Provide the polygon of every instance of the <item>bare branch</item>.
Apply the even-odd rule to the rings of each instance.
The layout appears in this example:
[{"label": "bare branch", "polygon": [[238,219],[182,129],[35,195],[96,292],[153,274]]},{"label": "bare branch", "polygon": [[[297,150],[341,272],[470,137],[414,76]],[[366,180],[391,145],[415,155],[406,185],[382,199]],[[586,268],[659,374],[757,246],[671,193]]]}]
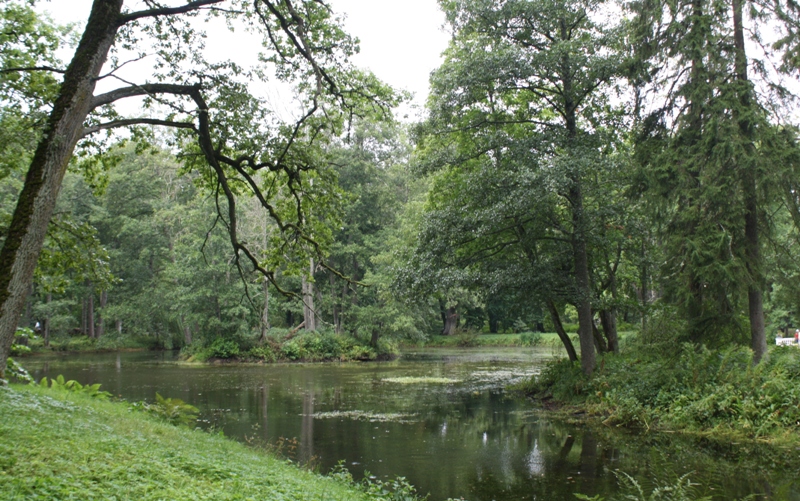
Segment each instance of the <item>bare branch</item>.
[{"label": "bare branch", "polygon": [[148,17],[155,17],[166,16],[185,13],[201,10],[207,6],[222,3],[227,0],[196,0],[179,7],[171,7],[155,8],[121,15],[118,22],[118,27],[135,20]]},{"label": "bare branch", "polygon": [[63,74],[67,71],[65,70],[48,66],[36,66],[32,67],[16,67],[0,69],[0,73],[26,72],[41,71],[47,71],[59,73]]},{"label": "bare branch", "polygon": [[196,129],[194,124],[190,122],[178,122],[165,120],[146,118],[135,118],[131,119],[124,119],[100,124],[83,129],[82,138],[99,131],[128,126],[133,125],[157,125],[178,128]]},{"label": "bare branch", "polygon": [[98,76],[95,80],[99,81],[110,76],[114,76],[113,74],[118,70],[128,64],[134,62],[140,61],[149,56],[149,54],[145,54],[141,56],[131,60],[126,61],[112,69],[111,71],[104,75]]},{"label": "bare branch", "polygon": [[114,90],[107,93],[96,96],[92,99],[91,109],[96,109],[97,107],[112,103],[120,99],[144,95],[167,94],[184,95],[188,96],[200,90],[199,85],[189,85],[167,84],[155,83],[157,84],[148,84],[134,85]]}]

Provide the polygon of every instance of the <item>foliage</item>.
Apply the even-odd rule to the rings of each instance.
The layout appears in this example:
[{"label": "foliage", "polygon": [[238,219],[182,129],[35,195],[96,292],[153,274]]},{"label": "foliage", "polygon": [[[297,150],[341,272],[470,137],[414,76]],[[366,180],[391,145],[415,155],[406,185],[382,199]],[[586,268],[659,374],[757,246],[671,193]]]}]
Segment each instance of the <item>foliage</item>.
[{"label": "foliage", "polygon": [[541,333],[535,332],[522,332],[519,337],[520,343],[524,346],[538,346],[543,342],[543,338]]},{"label": "foliage", "polygon": [[769,438],[792,434],[800,422],[800,389],[797,384],[800,373],[800,354],[794,346],[773,348],[765,362],[754,366],[752,353],[748,348],[736,347],[714,350],[685,343],[678,352],[670,355],[659,350],[654,353],[646,346],[632,346],[624,356],[606,355],[593,379],[586,379],[574,365],[564,361],[550,363],[539,377],[525,385],[525,390],[542,398],[553,398],[561,402],[582,403],[593,413],[603,418],[606,424],[654,429],[662,429],[737,435],[754,438]]},{"label": "foliage", "polygon": [[[619,481],[621,488],[626,493],[614,498],[623,501],[711,501],[711,496],[698,497],[694,489],[698,484],[692,483],[689,477],[691,473],[687,473],[681,476],[672,484],[664,485],[653,488],[649,495],[645,494],[644,490],[635,478],[624,472],[616,470],[614,473]],[[602,501],[605,499],[601,495],[590,497],[584,494],[576,493],[575,498],[586,501]]]},{"label": "foliage", "polygon": [[456,332],[454,336],[456,340],[456,345],[460,347],[473,347],[478,345],[478,333],[471,329],[463,329]]},{"label": "foliage", "polygon": [[84,385],[74,380],[66,381],[62,374],[56,377],[58,378],[48,380],[45,376],[39,381],[38,386],[42,388],[49,388],[55,391],[80,393],[100,400],[108,400],[112,395],[108,392],[100,390],[101,384]]},{"label": "foliage", "polygon": [[372,499],[379,501],[424,501],[428,497],[417,494],[416,489],[403,477],[396,477],[394,480],[384,481],[370,475],[368,471],[364,471],[364,477],[360,482],[356,482],[342,461],[331,471],[328,476],[342,482],[353,486],[366,494]]},{"label": "foliage", "polygon": [[139,408],[160,418],[173,425],[183,425],[187,426],[196,422],[200,410],[178,398],[165,398],[156,392],[156,400],[153,404],[143,403],[138,406],[134,406],[134,408]]},{"label": "foliage", "polygon": [[[6,376],[12,381],[31,383],[35,382],[33,378],[22,365],[16,362],[13,358],[9,357],[6,364]],[[3,386],[7,382],[4,380],[0,380],[0,386]]]}]

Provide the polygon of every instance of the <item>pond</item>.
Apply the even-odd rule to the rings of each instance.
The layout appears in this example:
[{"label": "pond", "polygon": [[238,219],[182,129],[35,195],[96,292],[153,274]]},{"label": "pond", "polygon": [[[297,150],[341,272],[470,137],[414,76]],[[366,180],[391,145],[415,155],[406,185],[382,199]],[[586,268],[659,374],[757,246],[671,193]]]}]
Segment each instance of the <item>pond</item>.
[{"label": "pond", "polygon": [[154,401],[156,393],[185,400],[201,409],[201,424],[240,441],[277,448],[294,460],[328,471],[341,460],[356,477],[366,474],[382,479],[404,476],[432,501],[459,498],[478,501],[577,499],[573,493],[611,497],[634,492],[623,483],[630,476],[648,492],[659,485],[674,485],[684,475],[694,483],[695,496],[709,495],[716,499],[739,499],[754,493],[753,499],[800,500],[800,483],[794,478],[797,468],[784,458],[800,458],[798,451],[779,451],[759,446],[722,445],[661,434],[632,433],[608,428],[595,429],[553,420],[528,400],[509,397],[502,388],[509,383],[534,374],[551,355],[546,349],[490,349],[460,350],[431,349],[405,353],[398,361],[373,363],[353,363],[195,366],[176,363],[172,353],[134,353],[28,357],[23,363],[37,379],[62,375],[83,383],[101,383],[104,389],[131,401]]}]

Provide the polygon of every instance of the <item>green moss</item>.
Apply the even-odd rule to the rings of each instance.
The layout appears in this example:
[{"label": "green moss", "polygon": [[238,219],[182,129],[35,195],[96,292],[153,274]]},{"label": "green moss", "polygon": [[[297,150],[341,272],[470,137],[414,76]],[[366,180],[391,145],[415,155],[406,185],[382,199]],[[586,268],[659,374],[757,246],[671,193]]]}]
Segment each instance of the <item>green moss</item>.
[{"label": "green moss", "polygon": [[0,389],[0,490],[5,501],[68,499],[203,500],[348,500],[370,499],[364,493],[335,479],[308,472],[277,458],[219,436],[196,430],[175,427],[145,414],[133,411],[124,403],[99,402],[81,395],[27,386]]}]

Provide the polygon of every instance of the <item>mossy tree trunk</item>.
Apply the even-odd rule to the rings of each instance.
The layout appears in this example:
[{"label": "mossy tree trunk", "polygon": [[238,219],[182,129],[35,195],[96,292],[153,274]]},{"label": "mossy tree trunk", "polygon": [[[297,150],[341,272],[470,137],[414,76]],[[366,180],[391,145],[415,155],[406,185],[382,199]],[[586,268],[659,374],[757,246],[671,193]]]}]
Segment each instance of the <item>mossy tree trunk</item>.
[{"label": "mossy tree trunk", "polygon": [[94,1],[86,27],[75,54],[65,73],[64,79],[26,176],[0,256],[0,376],[4,373],[5,365],[24,303],[66,169],[75,147],[83,132],[84,121],[92,108],[95,84],[117,33],[123,0]]}]

